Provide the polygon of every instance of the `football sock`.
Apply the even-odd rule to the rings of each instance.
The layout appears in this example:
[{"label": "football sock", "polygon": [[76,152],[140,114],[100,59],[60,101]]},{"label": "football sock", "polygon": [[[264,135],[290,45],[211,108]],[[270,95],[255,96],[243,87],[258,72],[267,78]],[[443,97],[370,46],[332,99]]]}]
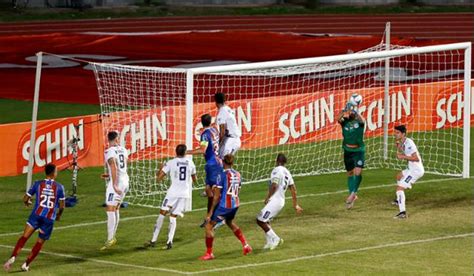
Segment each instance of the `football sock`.
[{"label": "football sock", "polygon": [[206,245],[207,251],[208,254],[212,254],[213,239],[215,238],[212,237],[206,237],[205,241]]},{"label": "football sock", "polygon": [[355,178],[354,188],[354,192],[357,192],[359,188],[360,184],[362,180],[362,175],[355,175],[354,180]]},{"label": "football sock", "polygon": [[115,237],[118,227],[120,218],[120,214],[119,209],[115,211],[115,220],[114,235],[113,233],[114,237]]},{"label": "football sock", "polygon": [[177,224],[177,220],[176,217],[171,217],[170,215],[169,231],[168,235],[168,239],[167,243],[172,243],[174,236]]},{"label": "football sock", "polygon": [[115,211],[107,211],[107,224],[108,236],[107,240],[109,241],[113,239],[114,237],[115,228],[116,222],[116,218]]},{"label": "football sock", "polygon": [[164,215],[160,214],[157,219],[154,229],[153,236],[151,241],[154,242],[156,242],[157,239],[164,221],[165,217]]},{"label": "football sock", "polygon": [[272,228],[267,232],[267,233],[270,238],[273,239],[277,239],[279,238],[276,234]]},{"label": "football sock", "polygon": [[247,243],[246,239],[245,238],[245,237],[239,227],[234,233],[235,236],[239,239],[242,244],[242,246],[245,246]]},{"label": "football sock", "polygon": [[396,192],[398,203],[399,208],[400,212],[404,212],[406,211],[405,206],[405,194],[403,190]]},{"label": "football sock", "polygon": [[16,257],[22,249],[27,241],[28,239],[22,236],[23,237],[20,237],[16,244],[16,245],[12,253],[11,257]]},{"label": "football sock", "polygon": [[349,176],[347,181],[348,185],[349,194],[351,194],[354,190],[354,178],[353,176]]},{"label": "football sock", "polygon": [[27,257],[26,262],[26,263],[28,267],[33,260],[34,260],[39,253],[43,245],[43,243],[38,242],[37,241],[31,251],[30,255]]}]

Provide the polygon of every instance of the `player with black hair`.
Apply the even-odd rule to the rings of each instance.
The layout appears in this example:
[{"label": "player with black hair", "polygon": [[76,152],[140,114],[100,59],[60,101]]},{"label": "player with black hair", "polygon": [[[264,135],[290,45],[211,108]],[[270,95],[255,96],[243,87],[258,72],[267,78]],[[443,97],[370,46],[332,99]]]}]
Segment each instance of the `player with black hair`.
[{"label": "player with black hair", "polygon": [[276,165],[271,174],[268,193],[264,202],[266,206],[262,209],[257,217],[257,223],[265,233],[266,239],[266,243],[263,249],[268,249],[273,250],[279,245],[283,243],[283,241],[273,230],[270,225],[270,221],[278,215],[278,214],[283,208],[285,204],[285,191],[289,188],[292,195],[293,207],[298,215],[304,210],[297,204],[297,196],[296,187],[292,176],[288,169],[285,166],[287,159],[285,155],[279,152],[276,159]]},{"label": "player with black hair", "polygon": [[109,131],[107,137],[109,146],[105,151],[105,164],[108,172],[101,177],[107,181],[106,195],[107,233],[107,240],[104,245],[100,250],[105,250],[116,244],[116,234],[120,218],[120,206],[129,188],[129,178],[127,171],[128,152],[119,142],[119,133],[116,131]]},{"label": "player with black hair", "polygon": [[161,182],[167,174],[171,179],[171,184],[163,201],[160,212],[155,225],[152,239],[144,245],[147,247],[154,247],[157,240],[166,215],[170,214],[169,222],[168,239],[164,249],[171,249],[173,245],[173,240],[177,224],[176,220],[178,216],[183,216],[187,202],[190,198],[190,192],[192,188],[192,182],[196,182],[196,168],[194,162],[190,159],[185,158],[187,147],[183,144],[179,144],[176,148],[176,157],[173,159],[165,163],[158,173],[158,182]]},{"label": "player with black hair", "polygon": [[397,158],[401,160],[408,160],[408,168],[398,173],[396,177],[397,178],[396,199],[394,202],[399,208],[399,213],[393,218],[400,219],[404,219],[408,217],[406,212],[405,203],[406,199],[404,189],[411,189],[413,184],[424,175],[424,168],[420,154],[415,144],[412,139],[406,137],[407,129],[405,125],[401,125],[394,127],[394,134],[396,142],[397,154]]},{"label": "player with black hair", "polygon": [[65,206],[65,194],[63,185],[55,181],[57,174],[57,169],[54,164],[50,163],[45,166],[46,179],[35,182],[24,196],[23,201],[28,208],[32,203],[31,198],[35,195],[35,200],[34,207],[29,217],[22,235],[17,242],[11,256],[4,265],[4,269],[8,272],[15,261],[17,256],[33,233],[39,228],[39,236],[28,257],[21,267],[22,271],[28,271],[31,263],[41,251],[43,245],[50,237],[52,233],[55,221],[59,221]]}]

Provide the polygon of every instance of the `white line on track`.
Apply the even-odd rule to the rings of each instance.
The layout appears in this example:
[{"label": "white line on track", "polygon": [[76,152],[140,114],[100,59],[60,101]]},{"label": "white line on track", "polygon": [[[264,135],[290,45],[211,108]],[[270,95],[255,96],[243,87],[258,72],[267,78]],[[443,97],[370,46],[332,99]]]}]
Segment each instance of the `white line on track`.
[{"label": "white line on track", "polygon": [[[88,222],[63,226],[55,227],[54,230],[55,231],[72,228],[85,227],[89,226],[102,224],[106,224],[107,222],[105,219],[104,221]],[[304,194],[298,195],[298,198],[313,197],[347,193],[347,190],[339,190],[337,191],[320,193],[310,194]],[[444,178],[440,179],[434,179],[422,181],[418,181],[417,184],[426,183],[462,180],[462,178]],[[152,215],[147,215],[121,218],[120,222],[127,221],[148,218],[157,216],[157,213]],[[395,183],[390,184],[386,184],[364,187],[362,187],[358,190],[369,190],[388,187],[395,187]],[[0,237],[10,236],[14,236],[22,234],[22,230],[21,232],[17,232],[7,233],[0,234]],[[261,200],[254,200],[256,201],[241,202],[240,205],[249,205],[264,202]],[[189,212],[196,212],[205,211],[207,208],[198,208],[193,210]],[[286,197],[287,200],[291,199],[291,197]]]},{"label": "white line on track", "polygon": [[344,254],[361,252],[380,249],[418,244],[450,239],[463,238],[467,237],[474,236],[474,233],[466,233],[464,234],[454,235],[437,237],[433,238],[417,240],[406,241],[393,243],[383,244],[359,248],[349,249],[338,251],[318,254],[302,256],[293,258],[266,262],[256,263],[218,268],[193,272],[189,272],[190,275],[206,273],[215,272],[219,272],[238,269],[242,269],[254,267],[265,266],[285,263],[289,263],[304,260],[310,259],[321,258],[331,256],[335,256]]}]

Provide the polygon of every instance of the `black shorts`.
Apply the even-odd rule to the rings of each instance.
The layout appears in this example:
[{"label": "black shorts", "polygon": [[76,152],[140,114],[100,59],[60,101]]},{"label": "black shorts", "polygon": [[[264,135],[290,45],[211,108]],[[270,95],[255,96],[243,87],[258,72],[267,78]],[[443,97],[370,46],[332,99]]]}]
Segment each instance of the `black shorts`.
[{"label": "black shorts", "polygon": [[346,171],[351,171],[356,167],[360,168],[364,168],[365,160],[365,151],[360,151],[352,152],[344,150],[344,163]]}]

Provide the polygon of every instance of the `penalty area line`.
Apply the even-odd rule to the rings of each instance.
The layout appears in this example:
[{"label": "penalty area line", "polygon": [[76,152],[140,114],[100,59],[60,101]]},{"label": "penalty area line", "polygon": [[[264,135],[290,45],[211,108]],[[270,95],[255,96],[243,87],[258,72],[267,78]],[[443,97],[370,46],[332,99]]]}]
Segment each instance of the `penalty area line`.
[{"label": "penalty area line", "polygon": [[[172,273],[180,274],[184,275],[188,274],[187,272],[171,269],[161,268],[157,267],[153,267],[123,263],[116,262],[96,259],[77,256],[72,255],[68,254],[58,253],[46,251],[40,251],[41,254],[49,255],[52,256],[78,260],[85,261],[102,264],[113,266],[117,266],[131,268],[146,270],[157,271]],[[0,244],[0,248],[14,249],[14,246],[3,245]],[[23,249],[30,251],[32,250],[28,248]]]},{"label": "penalty area line", "polygon": [[[89,222],[82,223],[55,227],[54,231],[73,228],[85,227],[94,225],[105,224],[108,222],[104,219],[103,221]],[[298,198],[325,196],[330,195],[347,193],[347,190],[338,190],[338,191],[309,194],[304,194],[298,195]],[[424,183],[440,182],[449,181],[463,180],[463,178],[444,178],[440,179],[434,179],[422,181],[417,181],[417,184]],[[358,190],[369,190],[382,188],[389,187],[395,187],[396,183],[386,184],[364,187],[362,187]],[[159,214],[154,214],[152,215],[147,215],[121,218],[120,220],[121,222],[140,219],[155,217]],[[0,234],[0,237],[13,236],[20,235],[24,232],[16,232],[6,233]],[[256,201],[241,202],[240,205],[249,205],[253,204],[262,203],[262,200],[254,200]],[[204,211],[208,208],[197,208],[188,212],[197,212]],[[286,197],[287,200],[292,198],[290,197]]]},{"label": "penalty area line", "polygon": [[265,262],[249,264],[233,266],[204,270],[200,271],[188,272],[189,275],[226,271],[230,270],[241,269],[264,266],[286,263],[290,263],[304,260],[321,258],[325,257],[342,255],[344,254],[355,253],[374,250],[380,249],[389,248],[419,244],[452,239],[462,238],[474,236],[474,232],[472,233],[468,233],[456,235],[444,236],[426,239],[405,241],[378,245],[359,248],[349,249],[338,251],[318,254],[303,256],[287,259],[282,260]]}]

